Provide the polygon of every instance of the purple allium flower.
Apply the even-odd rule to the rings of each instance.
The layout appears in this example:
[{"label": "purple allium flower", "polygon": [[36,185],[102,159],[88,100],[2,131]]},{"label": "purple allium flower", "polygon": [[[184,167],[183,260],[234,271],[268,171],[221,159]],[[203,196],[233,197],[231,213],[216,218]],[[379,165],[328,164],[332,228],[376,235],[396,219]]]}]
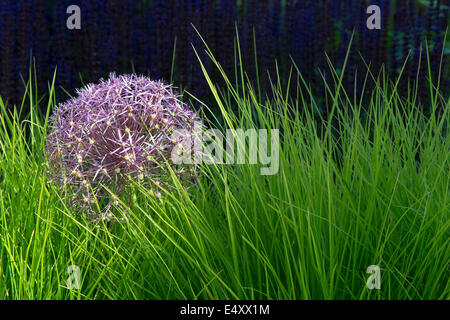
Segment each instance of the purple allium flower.
[{"label": "purple allium flower", "polygon": [[[144,76],[111,74],[108,80],[101,79],[98,84],[89,84],[85,88],[77,90],[77,96],[58,106],[51,119],[52,127],[47,137],[45,150],[49,165],[51,179],[70,199],[69,203],[72,207],[87,211],[88,218],[96,220],[102,217],[108,217],[114,200],[104,186],[111,190],[118,196],[124,189],[129,178],[136,179],[149,189],[158,193],[159,188],[167,186],[170,176],[167,170],[169,165],[183,181],[194,176],[194,167],[189,168],[185,165],[174,165],[170,160],[172,149],[180,143],[186,143],[186,137],[173,138],[171,133],[175,131],[193,132],[194,124],[199,119],[196,113],[179,100],[179,96],[171,86],[159,81],[153,81]],[[98,215],[97,203],[101,208],[102,216]]]}]

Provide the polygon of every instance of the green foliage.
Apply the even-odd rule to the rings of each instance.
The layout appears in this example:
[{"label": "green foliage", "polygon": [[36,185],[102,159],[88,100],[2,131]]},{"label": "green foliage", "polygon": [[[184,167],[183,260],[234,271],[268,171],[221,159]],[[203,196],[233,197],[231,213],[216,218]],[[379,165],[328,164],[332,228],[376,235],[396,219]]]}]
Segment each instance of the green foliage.
[{"label": "green foliage", "polygon": [[[280,151],[280,172],[271,176],[260,176],[259,165],[201,165],[202,174],[197,187],[186,191],[172,174],[174,184],[180,188],[164,191],[160,198],[136,183],[130,188],[129,199],[119,199],[118,211],[125,214],[125,221],[108,226],[77,220],[53,186],[47,183],[42,141],[47,123],[46,117],[33,114],[21,122],[17,112],[10,113],[0,100],[0,299],[363,299],[450,299],[449,265],[450,257],[449,137],[448,133],[450,101],[440,96],[438,88],[432,87],[431,107],[434,112],[440,103],[442,111],[426,116],[417,110],[414,89],[406,100],[399,97],[396,85],[385,78],[368,73],[366,79],[375,83],[373,92],[365,92],[370,98],[365,106],[342,88],[342,75],[346,68],[345,63],[338,75],[330,64],[333,75],[332,83],[324,83],[324,95],[332,110],[324,120],[306,106],[318,106],[308,88],[297,87],[298,98],[290,101],[278,78],[274,83],[270,102],[260,103],[257,92],[246,83],[244,73],[237,79],[229,79],[221,72],[228,86],[220,91],[205,72],[206,81],[220,108],[224,126],[231,128],[279,128],[282,133]],[[82,287],[79,291],[66,289],[67,268],[70,264],[81,268]],[[381,267],[381,290],[366,289],[367,267],[374,264]],[[37,110],[36,99],[29,99],[32,110]],[[52,97],[48,103],[49,109],[55,105]],[[291,113],[294,108],[305,111]]]}]

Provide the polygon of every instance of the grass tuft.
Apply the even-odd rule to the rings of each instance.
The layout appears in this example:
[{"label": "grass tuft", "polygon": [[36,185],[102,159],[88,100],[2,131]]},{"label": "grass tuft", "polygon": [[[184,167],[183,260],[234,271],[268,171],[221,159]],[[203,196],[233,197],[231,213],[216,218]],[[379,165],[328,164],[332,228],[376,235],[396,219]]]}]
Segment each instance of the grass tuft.
[{"label": "grass tuft", "polygon": [[[450,139],[448,135],[450,103],[430,82],[432,111],[440,104],[442,112],[424,116],[415,103],[413,91],[407,100],[398,95],[396,83],[381,75],[365,74],[366,81],[375,81],[375,90],[365,93],[366,100],[355,99],[341,88],[342,75],[332,68],[334,83],[324,83],[324,91],[332,111],[325,116],[315,114],[318,104],[305,82],[297,81],[297,98],[288,98],[289,89],[281,87],[279,78],[272,82],[272,97],[263,101],[258,91],[247,82],[243,68],[238,79],[229,79],[208,48],[207,53],[223,76],[227,87],[220,89],[214,84],[200,61],[206,82],[220,109],[217,119],[209,119],[222,129],[233,128],[280,129],[280,171],[274,175],[261,176],[259,165],[228,165],[204,164],[199,167],[202,173],[195,188],[163,190],[161,197],[135,183],[130,190],[132,202],[119,198],[118,210],[124,213],[125,221],[108,226],[81,220],[61,200],[55,187],[47,183],[44,144],[50,110],[55,106],[53,81],[45,115],[38,112],[41,101],[33,97],[32,82],[28,83],[29,116],[22,120],[17,111],[10,112],[0,99],[0,299],[449,299],[450,226],[449,167]],[[377,264],[381,269],[381,290],[368,290],[366,268]],[[81,290],[67,289],[67,267],[77,265],[81,272]],[[302,76],[298,68],[290,74],[301,80]],[[174,184],[181,186],[173,174]]]}]

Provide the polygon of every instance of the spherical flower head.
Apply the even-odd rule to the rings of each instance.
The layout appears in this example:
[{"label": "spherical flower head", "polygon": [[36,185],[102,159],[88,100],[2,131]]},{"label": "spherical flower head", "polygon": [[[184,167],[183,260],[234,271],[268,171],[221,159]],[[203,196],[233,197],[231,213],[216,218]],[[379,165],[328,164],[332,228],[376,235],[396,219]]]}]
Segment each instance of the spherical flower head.
[{"label": "spherical flower head", "polygon": [[180,96],[173,87],[161,81],[154,81],[144,76],[111,74],[108,80],[101,79],[98,84],[90,84],[83,88],[77,90],[75,97],[59,105],[50,120],[52,124],[46,140],[46,152],[51,178],[63,192],[70,193],[71,205],[85,210],[90,218],[96,219],[110,215],[106,210],[100,217],[95,213],[99,203],[105,208],[110,208],[113,200],[110,194],[103,186],[107,186],[118,195],[129,180],[135,178],[145,184],[149,188],[155,188],[158,194],[162,183],[170,178],[167,166],[173,166],[173,172],[178,173],[182,181],[190,179],[193,175],[185,176],[180,173],[193,171],[183,170],[170,163],[170,156],[175,145],[171,133],[177,129],[192,133],[194,121],[199,121],[198,116],[190,107],[179,100]]}]

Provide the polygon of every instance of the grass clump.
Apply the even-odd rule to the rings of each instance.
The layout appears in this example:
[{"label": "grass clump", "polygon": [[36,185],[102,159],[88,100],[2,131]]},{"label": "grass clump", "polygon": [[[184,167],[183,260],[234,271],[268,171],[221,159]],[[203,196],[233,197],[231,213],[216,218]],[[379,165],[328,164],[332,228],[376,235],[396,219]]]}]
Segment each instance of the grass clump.
[{"label": "grass clump", "polygon": [[[395,299],[450,299],[449,267],[450,255],[449,138],[448,133],[450,102],[431,84],[431,107],[434,112],[440,103],[442,112],[425,115],[418,110],[412,89],[408,99],[400,98],[394,84],[384,77],[367,73],[366,80],[375,82],[375,90],[366,93],[364,102],[341,90],[342,75],[334,72],[334,83],[323,84],[332,110],[325,119],[314,115],[314,98],[306,86],[297,85],[297,99],[289,99],[286,93],[290,90],[274,83],[271,98],[262,103],[242,71],[237,80],[230,80],[223,74],[227,88],[219,91],[205,71],[206,81],[221,111],[222,129],[235,128],[280,129],[279,172],[273,175],[261,175],[259,165],[231,165],[201,164],[197,187],[185,190],[172,172],[173,184],[181,186],[172,190],[163,189],[161,198],[134,182],[130,191],[132,202],[117,198],[126,214],[123,221],[109,227],[74,218],[74,212],[62,202],[57,191],[46,179],[43,140],[49,123],[37,114],[36,99],[29,97],[32,113],[22,122],[17,112],[9,113],[1,101],[0,126],[0,299]],[[381,289],[368,290],[366,267],[377,264],[381,269]],[[75,264],[81,269],[81,289],[67,289],[67,267]],[[52,97],[47,105],[55,106]],[[220,66],[208,52],[220,71]]]}]

